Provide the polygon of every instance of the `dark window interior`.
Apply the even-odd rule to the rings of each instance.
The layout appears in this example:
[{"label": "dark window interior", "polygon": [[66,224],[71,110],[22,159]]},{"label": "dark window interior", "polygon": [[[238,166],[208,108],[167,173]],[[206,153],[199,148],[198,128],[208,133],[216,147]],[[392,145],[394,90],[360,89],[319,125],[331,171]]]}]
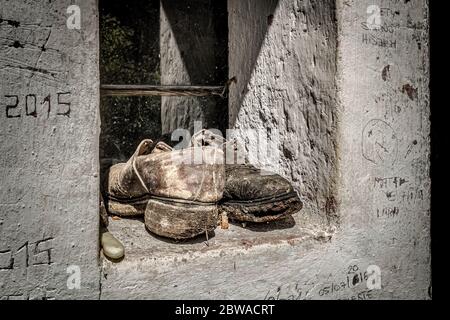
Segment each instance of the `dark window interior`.
[{"label": "dark window interior", "polygon": [[[159,57],[159,1],[123,1],[101,0],[99,4],[100,18],[100,80],[102,84],[160,84]],[[101,118],[100,153],[101,166],[102,172],[112,164],[126,160],[132,153],[141,140],[147,137],[159,136],[161,132],[161,121],[160,110],[161,98],[157,96],[146,96],[142,97],[102,97],[100,106]]]},{"label": "dark window interior", "polygon": [[[206,27],[213,31],[214,45],[208,47],[207,58],[210,54],[216,65],[213,71],[206,75],[194,69],[203,67],[188,62],[196,61],[197,53],[204,55],[204,48],[195,45],[187,47],[188,51],[183,51],[184,63],[192,68],[191,85],[223,85],[228,75],[228,40],[227,7],[226,0],[197,0],[183,1],[163,0],[162,4],[154,0],[99,0],[100,26],[100,84],[135,84],[160,85],[160,6],[162,5],[172,20],[171,25],[182,51],[184,45],[193,41],[187,38],[196,34],[205,34]],[[161,134],[161,96],[133,96],[111,97],[101,97],[100,111],[101,115],[100,155],[102,177],[106,169],[114,163],[126,161],[143,138],[157,139]],[[213,106],[205,104],[205,114],[214,120],[209,124],[224,131],[228,125],[228,104],[227,99],[213,97],[200,99],[213,99]],[[198,21],[203,9],[214,17],[205,17],[205,21]],[[207,25],[212,22],[214,26]],[[201,75],[201,80],[197,75]]]}]

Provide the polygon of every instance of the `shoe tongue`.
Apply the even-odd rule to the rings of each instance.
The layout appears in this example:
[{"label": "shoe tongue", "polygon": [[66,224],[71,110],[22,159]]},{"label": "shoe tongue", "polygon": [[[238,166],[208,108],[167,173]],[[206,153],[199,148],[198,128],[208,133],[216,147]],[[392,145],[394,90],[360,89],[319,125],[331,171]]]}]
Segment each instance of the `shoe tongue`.
[{"label": "shoe tongue", "polygon": [[143,155],[148,154],[150,153],[153,142],[151,139],[145,139],[141,141],[141,142],[138,146],[133,156],[139,156]]},{"label": "shoe tongue", "polygon": [[151,152],[151,154],[161,153],[165,152],[169,152],[173,150],[174,149],[167,144],[161,141],[159,141],[155,146]]},{"label": "shoe tongue", "polygon": [[226,141],[227,140],[220,135],[214,133],[208,130],[202,130],[200,131],[199,131],[193,135],[190,142],[191,146],[204,146],[221,147]]}]

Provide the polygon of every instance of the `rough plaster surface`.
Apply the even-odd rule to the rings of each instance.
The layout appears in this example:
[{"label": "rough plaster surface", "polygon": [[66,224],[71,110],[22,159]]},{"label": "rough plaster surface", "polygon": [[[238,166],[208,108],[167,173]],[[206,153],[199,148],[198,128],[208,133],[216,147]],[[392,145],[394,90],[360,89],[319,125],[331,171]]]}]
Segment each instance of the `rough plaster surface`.
[{"label": "rough plaster surface", "polygon": [[[67,9],[74,1],[11,1],[1,0],[0,5],[0,167],[0,299],[99,298],[98,240],[98,135],[99,131],[98,102],[98,18],[96,1],[78,1],[81,11],[81,30],[70,30],[66,27]],[[66,283],[70,274],[66,272],[69,265],[79,266],[81,274],[80,289],[69,290]]]},{"label": "rough plaster surface", "polygon": [[[318,182],[323,198],[316,207],[310,204],[309,216],[326,216],[323,206],[325,191],[335,183],[337,203],[337,229],[312,229],[308,236],[303,232],[314,219],[307,219],[303,226],[297,216],[295,226],[275,231],[258,232],[233,226],[231,230],[218,230],[209,247],[202,242],[179,245],[151,239],[135,241],[133,235],[146,234],[141,222],[124,220],[111,222],[116,234],[126,241],[127,255],[121,263],[115,264],[103,259],[102,298],[183,298],[238,299],[430,299],[429,167],[428,10],[427,1],[380,1],[382,11],[383,30],[364,30],[368,7],[373,1],[339,1],[335,3],[313,1],[303,2],[280,1],[275,7],[245,7],[253,2],[230,1],[228,9],[230,17],[230,74],[239,69],[258,75],[240,74],[235,90],[243,90],[241,109],[236,108],[238,91],[230,94],[230,117],[240,129],[246,124],[264,122],[269,126],[280,129],[288,137],[280,147],[289,146],[291,153],[284,156],[290,165],[282,168],[287,176],[291,175],[304,196]],[[273,29],[269,28],[254,67],[235,64],[245,55],[255,55],[244,49],[253,47],[252,42],[240,40],[248,34],[241,29],[247,26],[249,37],[257,34],[258,25],[270,15]],[[368,290],[369,266],[377,266],[381,272],[381,289]],[[338,43],[337,56],[323,45],[326,35],[337,36],[337,40],[328,40],[328,45]],[[298,166],[317,181],[299,180],[302,175],[292,174],[286,169],[296,170]],[[336,5],[337,33],[324,22],[332,22],[332,11]],[[239,13],[246,17],[251,13],[261,17],[238,23]],[[250,87],[239,87],[242,75],[250,79]],[[324,158],[327,153],[331,160],[328,167]],[[320,177],[335,171],[336,177]],[[335,116],[339,113],[338,129]]]},{"label": "rough plaster surface", "polygon": [[[248,284],[259,279],[260,275],[254,274],[255,268],[259,274],[262,270],[254,264],[256,260],[259,267],[264,255],[291,247],[299,247],[300,243],[323,242],[330,238],[331,234],[316,227],[303,228],[288,221],[271,224],[256,225],[248,224],[244,227],[239,224],[230,224],[228,229],[217,228],[207,241],[204,235],[188,241],[177,242],[159,237],[147,231],[141,219],[110,219],[108,228],[126,247],[126,257],[118,264],[103,258],[101,299],[110,299],[134,298],[143,299],[184,299],[188,291],[193,296],[188,298],[204,298],[209,299],[224,298],[236,298],[235,294],[243,289],[239,281],[243,281]],[[256,298],[255,291],[243,290],[243,297]],[[272,270],[267,261],[263,266],[264,270]],[[268,281],[274,276],[268,274]]]},{"label": "rough plaster surface", "polygon": [[430,160],[429,60],[428,19],[428,2],[421,0],[409,1],[380,1],[381,25],[380,30],[366,30],[365,24],[369,15],[366,11],[371,1],[339,1],[339,54],[338,65],[340,97],[343,109],[340,128],[340,179],[339,198],[341,202],[342,236],[353,243],[341,252],[353,252],[351,255],[378,265],[382,269],[383,286],[379,297],[420,299],[428,297],[428,290],[431,285],[430,268],[430,182],[429,170]]},{"label": "rough plaster surface", "polygon": [[244,145],[252,162],[262,162],[256,157],[258,153],[257,144],[248,136],[247,129],[265,130],[272,159],[268,168],[290,179],[299,192],[305,204],[304,211],[311,219],[336,221],[335,181],[336,177],[336,147],[337,107],[335,78],[336,74],[336,55],[337,25],[335,21],[336,12],[334,1],[259,1],[255,0],[245,1],[231,0],[229,4],[229,74],[236,77],[238,83],[231,87],[229,101],[230,126],[236,130],[235,135]]},{"label": "rough plaster surface", "polygon": [[[96,19],[85,19],[80,32],[65,29],[65,2],[33,5],[26,1],[17,1],[14,6],[1,2],[1,106],[4,111],[0,115],[1,154],[0,237],[0,292],[3,299],[52,297],[148,298],[351,299],[425,299],[430,297],[430,221],[428,49],[428,8],[426,0],[380,1],[382,30],[366,30],[367,10],[372,1],[340,0],[333,2],[279,0],[251,10],[238,1],[229,1],[230,37],[230,75],[244,55],[257,56],[255,66],[240,66],[246,73],[239,75],[235,89],[242,85],[240,78],[245,76],[250,84],[231,94],[230,117],[234,126],[243,130],[246,124],[262,122],[253,116],[264,117],[269,128],[282,130],[280,152],[290,164],[282,167],[281,173],[293,180],[303,196],[316,184],[321,199],[315,207],[312,201],[306,213],[320,222],[329,216],[323,206],[328,190],[335,190],[337,215],[329,221],[334,228],[325,229],[308,218],[304,224],[296,216],[296,224],[265,231],[231,225],[230,230],[218,230],[207,247],[203,239],[183,244],[167,242],[149,235],[139,220],[112,220],[110,230],[125,243],[126,257],[118,264],[102,258],[101,293],[98,287],[97,251],[98,227],[98,114],[98,88]],[[255,48],[251,42],[242,43],[238,50],[232,48],[245,35],[232,28],[239,16],[256,15],[244,24],[262,44],[262,50],[249,52],[244,47]],[[70,264],[80,265],[82,274],[81,290],[66,290],[66,267]],[[47,119],[47,105],[41,103],[49,93],[53,97],[59,92],[72,92],[61,97],[61,102],[71,101],[70,117],[55,114],[66,107],[55,102]],[[370,265],[379,266],[381,273],[381,289],[368,290],[365,273]],[[25,98],[35,92],[38,99],[37,116],[26,116]],[[15,99],[4,95],[19,95],[19,107],[8,111],[19,118],[6,118],[6,109]],[[94,2],[83,2],[82,12],[90,17],[97,15]],[[298,165],[317,181],[300,180],[301,174],[289,173]],[[259,33],[262,21],[270,25],[264,36]],[[328,35],[327,45],[337,45],[337,54],[322,43]],[[338,29],[325,24],[333,21],[336,16]],[[52,264],[48,264],[48,250],[51,246]],[[326,166],[325,154],[332,158]]]}]

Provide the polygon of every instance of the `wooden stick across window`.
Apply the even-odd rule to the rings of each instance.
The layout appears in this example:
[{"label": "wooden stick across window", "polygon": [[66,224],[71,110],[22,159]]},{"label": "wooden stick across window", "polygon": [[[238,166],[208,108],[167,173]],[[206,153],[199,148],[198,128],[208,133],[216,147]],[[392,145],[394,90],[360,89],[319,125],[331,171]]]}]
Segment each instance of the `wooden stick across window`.
[{"label": "wooden stick across window", "polygon": [[100,85],[101,92],[101,96],[192,96],[196,97],[211,96],[217,96],[224,97],[227,86],[178,86],[156,85]]}]

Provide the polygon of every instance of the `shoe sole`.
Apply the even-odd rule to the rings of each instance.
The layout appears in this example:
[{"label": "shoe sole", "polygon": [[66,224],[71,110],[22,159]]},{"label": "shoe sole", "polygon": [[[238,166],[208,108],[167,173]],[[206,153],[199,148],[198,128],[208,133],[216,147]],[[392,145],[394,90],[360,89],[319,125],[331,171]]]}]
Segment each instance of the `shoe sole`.
[{"label": "shoe sole", "polygon": [[109,214],[115,215],[123,217],[130,217],[143,216],[148,202],[150,198],[149,196],[142,197],[138,198],[126,199],[121,199],[115,198],[109,195],[104,196],[105,202],[105,206]]},{"label": "shoe sole", "polygon": [[217,203],[209,203],[177,199],[172,199],[153,196],[148,196],[131,199],[119,199],[109,196],[105,196],[107,210],[111,214],[124,217],[129,217],[144,216],[144,221],[148,230],[156,235],[179,240],[192,238],[201,234],[212,231],[218,226],[218,208]]},{"label": "shoe sole", "polygon": [[257,222],[257,223],[274,221],[283,219],[299,211],[303,208],[303,204],[296,193],[291,193],[277,196],[244,201],[239,201],[233,200],[225,201],[220,204],[220,209],[225,212],[230,219],[242,222]]},{"label": "shoe sole", "polygon": [[192,238],[205,233],[209,233],[217,227],[218,223],[218,208],[216,203],[207,203],[180,201],[175,201],[171,199],[150,198],[145,210],[144,221],[146,226],[149,231],[163,237],[179,240]]}]

